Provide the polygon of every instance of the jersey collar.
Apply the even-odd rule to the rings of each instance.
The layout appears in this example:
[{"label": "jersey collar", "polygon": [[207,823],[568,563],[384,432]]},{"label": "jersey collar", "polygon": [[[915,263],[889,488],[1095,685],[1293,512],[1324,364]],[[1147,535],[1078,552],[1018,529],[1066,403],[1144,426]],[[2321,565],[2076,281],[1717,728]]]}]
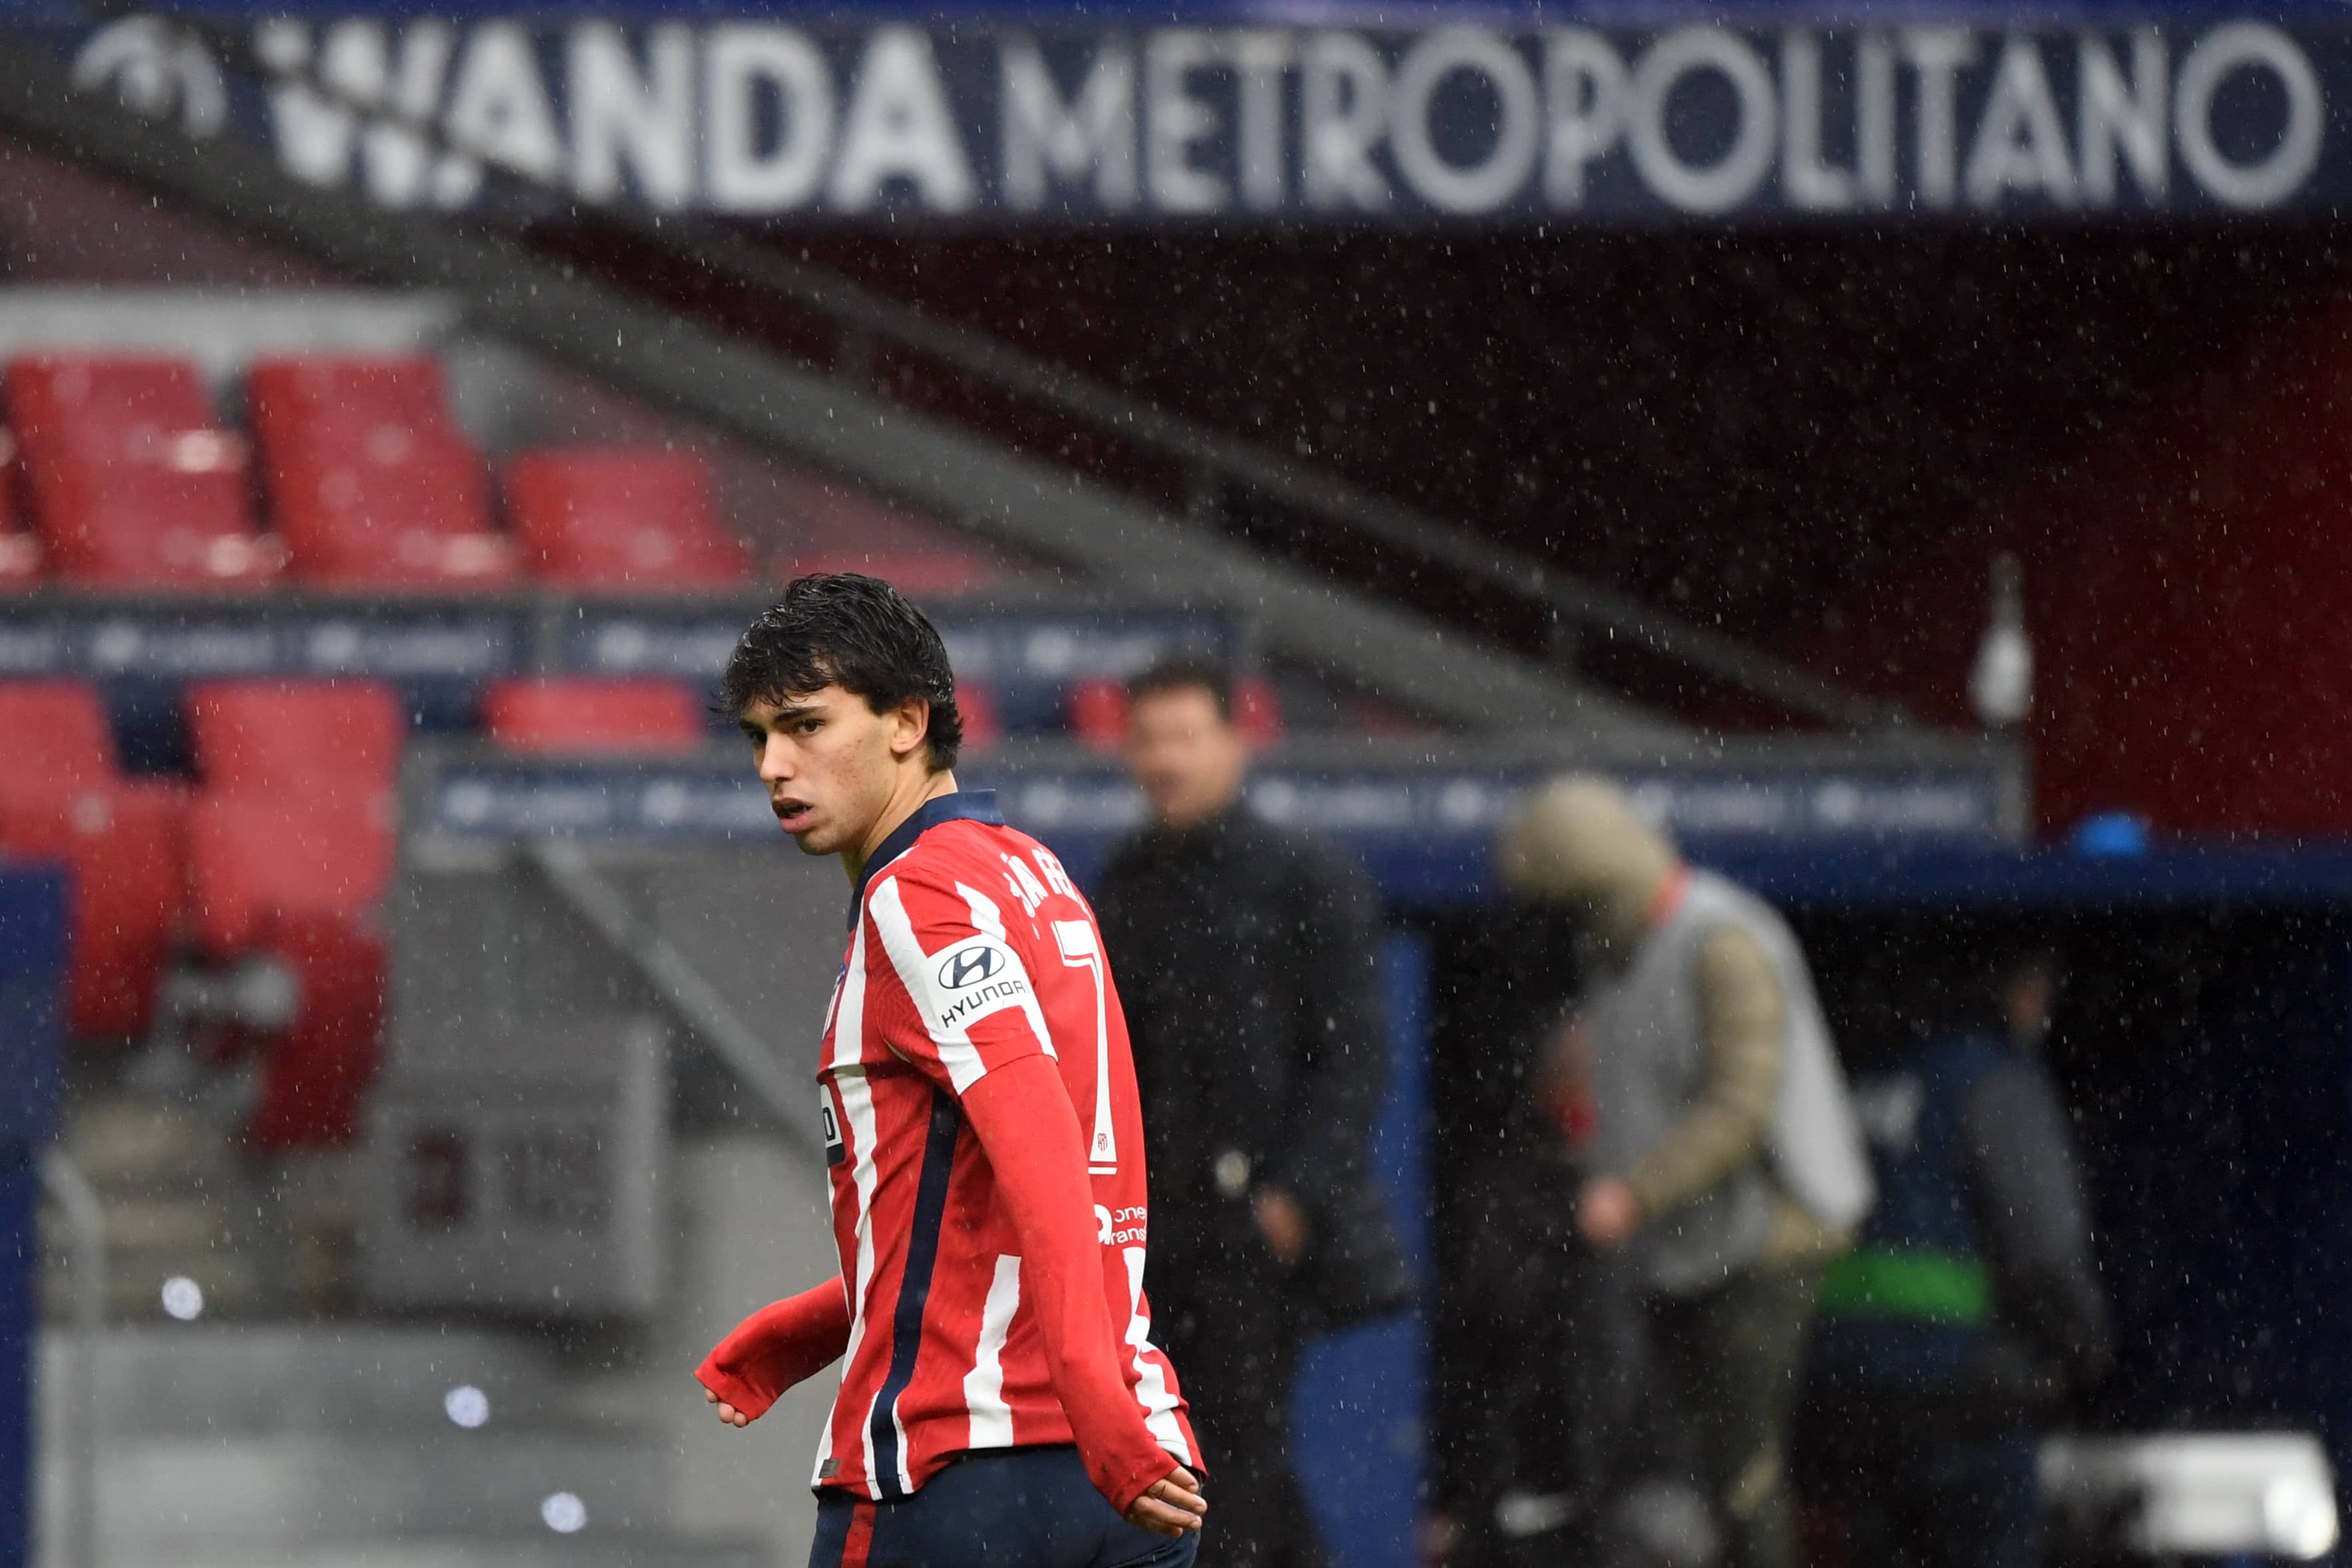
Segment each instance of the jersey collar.
[{"label": "jersey collar", "polygon": [[849,909],[849,926],[854,931],[867,888],[874,877],[912,847],[918,838],[930,828],[953,820],[970,820],[991,826],[1005,826],[1005,819],[998,805],[996,791],[984,789],[963,789],[927,801],[887,837],[868,860],[856,885]]}]

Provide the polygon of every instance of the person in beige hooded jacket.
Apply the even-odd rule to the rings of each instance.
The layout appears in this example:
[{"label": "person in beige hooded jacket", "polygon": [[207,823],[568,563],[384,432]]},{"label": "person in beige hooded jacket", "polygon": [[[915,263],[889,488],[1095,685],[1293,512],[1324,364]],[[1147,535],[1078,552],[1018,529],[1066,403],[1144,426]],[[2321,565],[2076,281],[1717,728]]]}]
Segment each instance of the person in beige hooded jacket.
[{"label": "person in beige hooded jacket", "polygon": [[1655,1348],[1692,1434],[1702,1484],[1720,1509],[1741,1568],[1793,1568],[1795,1557],[1784,1458],[1819,1266],[1846,1247],[1872,1197],[1867,1161],[1805,961],[1790,931],[1769,908],[1722,879],[1691,868],[1613,784],[1570,777],[1539,790],[1507,828],[1497,851],[1501,873],[1517,891],[1569,905],[1580,915],[1594,957],[1582,1000],[1554,1044],[1549,1073],[1585,1083],[1595,1111],[1591,1174],[1580,1194],[1577,1230],[1597,1250],[1633,1249]]}]

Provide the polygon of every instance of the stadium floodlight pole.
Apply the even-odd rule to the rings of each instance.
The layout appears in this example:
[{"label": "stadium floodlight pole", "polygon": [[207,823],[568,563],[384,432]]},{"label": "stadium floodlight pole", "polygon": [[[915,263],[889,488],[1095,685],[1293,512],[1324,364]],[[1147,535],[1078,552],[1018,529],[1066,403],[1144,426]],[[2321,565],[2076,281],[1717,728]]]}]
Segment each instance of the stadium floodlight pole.
[{"label": "stadium floodlight pole", "polygon": [[[1904,727],[1917,721],[1902,704],[1860,694],[1727,635],[1660,610],[1635,597],[1410,508],[1251,442],[1230,436],[975,331],[946,323],[817,268],[790,259],[719,226],[610,202],[586,209],[593,220],[729,281],[785,298],[829,320],[835,333],[835,372],[869,390],[873,344],[885,340],[1178,461],[1210,480],[1234,483],[1307,513],[1339,521],[1351,531],[1478,585],[1545,608],[1564,627],[1598,632],[1683,665],[1799,714],[1856,732]],[[488,177],[515,191],[576,205],[556,179],[504,164],[436,118],[389,100],[365,98],[329,79],[317,58],[272,58],[244,31],[201,16],[139,10],[177,27],[249,77],[293,82],[372,122],[395,128],[429,147],[474,159]],[[1194,529],[1215,530],[1214,508],[1199,507],[1184,521]],[[99,0],[89,8],[102,16],[134,14],[118,0]],[[1573,666],[1575,639],[1569,638],[1559,661]]]}]

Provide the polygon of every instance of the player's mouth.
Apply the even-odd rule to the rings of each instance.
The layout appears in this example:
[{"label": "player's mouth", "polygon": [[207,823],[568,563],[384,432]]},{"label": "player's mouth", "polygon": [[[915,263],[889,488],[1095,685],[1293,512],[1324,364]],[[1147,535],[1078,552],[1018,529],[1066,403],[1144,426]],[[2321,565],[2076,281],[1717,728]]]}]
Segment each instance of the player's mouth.
[{"label": "player's mouth", "polygon": [[810,804],[793,799],[772,797],[772,808],[780,825],[786,833],[796,835],[808,829],[813,824],[815,808]]}]

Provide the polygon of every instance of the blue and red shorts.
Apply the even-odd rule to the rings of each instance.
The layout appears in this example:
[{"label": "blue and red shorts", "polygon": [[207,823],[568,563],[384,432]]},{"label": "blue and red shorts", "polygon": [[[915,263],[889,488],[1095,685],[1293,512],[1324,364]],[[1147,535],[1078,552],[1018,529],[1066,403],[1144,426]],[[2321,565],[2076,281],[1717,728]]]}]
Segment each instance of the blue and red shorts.
[{"label": "blue and red shorts", "polygon": [[1093,1486],[1074,1447],[1032,1447],[971,1455],[946,1466],[909,1497],[875,1501],[830,1488],[822,1489],[810,1568],[1193,1568],[1200,1545],[1197,1531],[1172,1540],[1126,1522]]}]

